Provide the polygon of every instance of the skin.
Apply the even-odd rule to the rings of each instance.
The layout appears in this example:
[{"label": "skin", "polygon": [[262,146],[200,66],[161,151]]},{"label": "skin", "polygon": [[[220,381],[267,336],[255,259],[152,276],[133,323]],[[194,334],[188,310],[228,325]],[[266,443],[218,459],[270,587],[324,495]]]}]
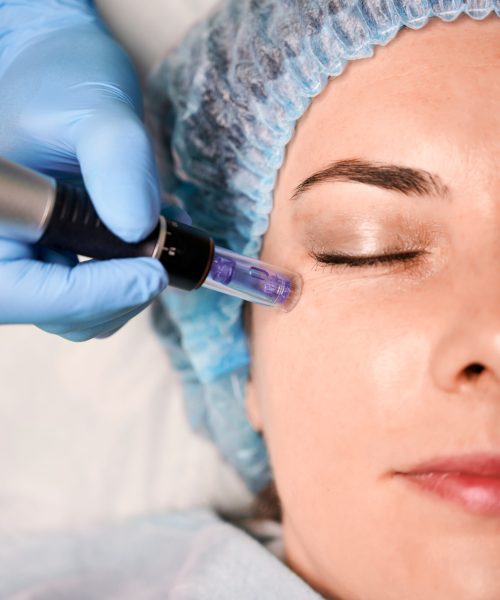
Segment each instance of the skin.
[{"label": "skin", "polygon": [[[388,46],[376,49],[374,58],[352,62],[340,77],[331,81],[299,122],[275,187],[274,207],[260,258],[299,272],[305,282],[299,304],[288,314],[252,305],[252,373],[247,389],[247,412],[253,427],[265,436],[282,505],[285,562],[325,597],[346,600],[492,600],[500,598],[500,517],[475,514],[420,489],[395,474],[437,456],[500,451],[500,110],[500,24],[496,16],[477,22],[463,16],[450,25],[435,19],[420,31],[404,30]],[[353,182],[327,182],[312,187],[298,199],[290,200],[301,181],[336,160],[356,158],[425,169],[438,176],[447,190],[447,199],[403,194]],[[363,256],[401,248],[403,242],[427,252],[421,262],[354,268],[316,264],[310,251],[340,251]],[[480,373],[467,368],[476,363],[484,367]]]}]

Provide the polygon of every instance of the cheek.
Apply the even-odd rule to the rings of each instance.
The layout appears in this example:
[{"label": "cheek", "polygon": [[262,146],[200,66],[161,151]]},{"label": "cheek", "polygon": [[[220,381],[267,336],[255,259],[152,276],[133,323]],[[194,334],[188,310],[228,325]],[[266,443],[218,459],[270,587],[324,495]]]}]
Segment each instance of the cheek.
[{"label": "cheek", "polygon": [[[424,372],[426,348],[416,330],[425,331],[426,323],[416,328],[417,312],[394,301],[385,303],[374,292],[361,294],[357,303],[352,290],[335,290],[324,283],[323,295],[305,292],[295,309],[286,315],[254,306],[253,377],[274,476],[283,508],[285,543],[288,552],[300,555],[298,548],[305,547],[314,564],[323,566],[327,573],[333,564],[355,583],[359,578],[358,564],[370,565],[375,562],[375,574],[401,550],[402,540],[388,537],[394,515],[398,514],[399,496],[391,497],[391,489],[383,475],[396,468],[415,417],[412,407],[418,407],[422,394],[416,376]],[[384,554],[376,545],[380,535],[388,538]],[[366,539],[366,531],[371,531],[373,544]]]},{"label": "cheek", "polygon": [[346,289],[333,290],[334,284],[323,283],[323,295],[316,294],[317,286],[305,291],[297,307],[287,315],[254,306],[253,374],[267,442],[276,477],[282,484],[281,493],[294,498],[301,498],[306,481],[316,493],[341,473],[346,482],[374,478],[391,465],[387,453],[389,445],[380,444],[381,435],[399,434],[405,425],[402,417],[408,417],[420,394],[415,393],[420,387],[426,353],[426,340],[419,335],[410,307],[377,301],[367,293],[357,295]]}]

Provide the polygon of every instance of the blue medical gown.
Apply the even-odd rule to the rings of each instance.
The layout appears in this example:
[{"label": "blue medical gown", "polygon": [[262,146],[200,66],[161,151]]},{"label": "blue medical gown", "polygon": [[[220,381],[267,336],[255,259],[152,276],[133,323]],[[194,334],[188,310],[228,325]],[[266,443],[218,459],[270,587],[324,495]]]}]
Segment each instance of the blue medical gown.
[{"label": "blue medical gown", "polygon": [[0,600],[263,600],[272,599],[317,600],[322,598],[268,549],[260,539],[225,521],[210,509],[191,509],[130,520],[117,524],[76,533],[44,534],[0,537]]}]

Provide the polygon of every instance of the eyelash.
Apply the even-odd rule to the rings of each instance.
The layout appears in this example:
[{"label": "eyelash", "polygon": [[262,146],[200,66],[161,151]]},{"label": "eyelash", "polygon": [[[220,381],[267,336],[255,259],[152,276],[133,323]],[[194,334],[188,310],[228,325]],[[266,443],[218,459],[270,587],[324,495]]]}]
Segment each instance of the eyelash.
[{"label": "eyelash", "polygon": [[374,256],[365,256],[365,257],[342,254],[316,253],[314,252],[310,253],[317,265],[323,268],[330,267],[332,270],[340,266],[347,268],[378,267],[382,265],[388,265],[396,263],[414,263],[420,260],[427,252],[420,250],[416,250],[408,252],[403,252]]}]

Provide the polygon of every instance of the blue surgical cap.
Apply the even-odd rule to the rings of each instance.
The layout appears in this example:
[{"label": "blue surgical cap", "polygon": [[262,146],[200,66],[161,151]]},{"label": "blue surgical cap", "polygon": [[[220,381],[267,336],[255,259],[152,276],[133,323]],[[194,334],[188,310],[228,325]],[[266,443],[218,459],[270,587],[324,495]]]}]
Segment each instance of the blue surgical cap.
[{"label": "blue surgical cap", "polygon": [[[223,3],[209,18],[195,26],[177,49],[170,54],[154,72],[149,81],[148,104],[164,192],[176,199],[188,212],[196,226],[208,231],[218,245],[257,258],[269,221],[276,177],[296,124],[313,98],[324,89],[329,78],[340,75],[348,61],[372,56],[374,45],[386,45],[404,26],[419,30],[434,16],[452,22],[462,13],[479,20],[494,12],[500,17],[500,0],[230,0]],[[272,475],[264,438],[250,426],[245,410],[245,388],[249,373],[249,349],[243,325],[241,300],[202,288],[189,293],[167,288],[155,310],[155,322],[183,382],[187,414],[191,426],[216,444],[225,460],[232,464],[251,490],[256,493],[270,481]]]}]

